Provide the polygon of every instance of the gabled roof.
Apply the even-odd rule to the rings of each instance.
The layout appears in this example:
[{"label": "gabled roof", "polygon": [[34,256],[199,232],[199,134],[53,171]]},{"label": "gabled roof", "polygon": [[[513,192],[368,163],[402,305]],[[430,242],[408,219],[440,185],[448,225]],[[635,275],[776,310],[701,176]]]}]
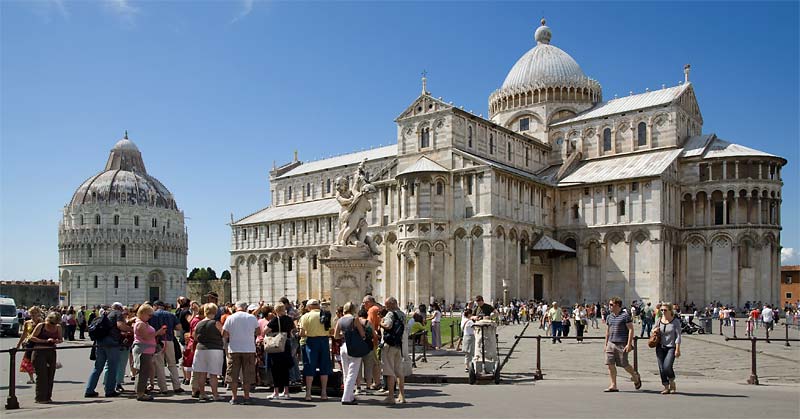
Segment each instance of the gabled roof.
[{"label": "gabled roof", "polygon": [[433,172],[448,172],[448,170],[442,166],[426,157],[422,156],[413,164],[396,175],[398,176],[412,173]]},{"label": "gabled roof", "polygon": [[716,137],[712,143],[708,146],[704,156],[706,158],[732,157],[743,156],[779,157],[774,155],[737,144],[731,143],[717,138]]},{"label": "gabled roof", "polygon": [[293,169],[275,178],[280,179],[326,169],[339,167],[352,164],[358,164],[366,158],[369,161],[397,156],[397,144],[390,145],[368,150],[347,154],[325,159],[304,163]]},{"label": "gabled roof", "polygon": [[493,161],[459,149],[455,149],[453,150],[464,155],[482,164],[520,176],[521,176],[542,184],[553,185],[554,184],[534,174],[497,162]]},{"label": "gabled roof", "polygon": [[532,246],[531,250],[536,251],[553,251],[567,253],[576,253],[576,251],[552,238],[548,236],[543,236]]},{"label": "gabled roof", "polygon": [[588,184],[627,179],[660,176],[667,168],[680,154],[682,149],[663,150],[625,155],[617,155],[609,158],[595,159],[583,162],[576,170],[559,181],[557,186],[569,186],[577,184]]},{"label": "gabled roof", "polygon": [[686,90],[690,88],[691,83],[686,83],[677,86],[615,99],[600,103],[586,111],[569,119],[552,124],[554,127],[585,120],[597,118],[620,113],[662,105],[668,104],[683,94]]},{"label": "gabled roof", "polygon": [[[414,101],[395,118],[395,122],[406,117],[415,116],[413,113],[414,108],[418,106],[422,103],[427,100],[442,105],[436,112],[447,109],[454,108],[453,104],[449,104],[440,99],[435,98],[428,93],[424,93],[419,95]],[[417,114],[422,116],[424,114]]]},{"label": "gabled roof", "polygon": [[278,206],[270,206],[237,221],[231,224],[235,226],[264,223],[275,221],[338,214],[340,206],[334,197],[325,199]]}]

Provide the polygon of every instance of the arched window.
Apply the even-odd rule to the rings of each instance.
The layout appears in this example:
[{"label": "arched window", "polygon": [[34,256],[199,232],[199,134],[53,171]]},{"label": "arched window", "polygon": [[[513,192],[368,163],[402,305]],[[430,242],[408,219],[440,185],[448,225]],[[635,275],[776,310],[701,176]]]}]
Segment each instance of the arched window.
[{"label": "arched window", "polygon": [[512,145],[510,141],[507,144],[507,159],[513,161],[512,150]]},{"label": "arched window", "polygon": [[610,151],[611,149],[611,129],[609,128],[605,128],[603,132],[603,151]]},{"label": "arched window", "polygon": [[95,217],[95,224],[97,225],[101,224],[101,217],[98,213]]},{"label": "arched window", "polygon": [[290,185],[288,188],[288,198],[286,199],[291,200],[292,198],[292,188]]},{"label": "arched window", "polygon": [[442,196],[441,195],[443,194],[443,190],[444,186],[443,182],[439,181],[436,184],[436,195]]},{"label": "arched window", "polygon": [[530,119],[526,117],[527,118],[521,118],[519,121],[519,131],[528,131],[530,128]]},{"label": "arched window", "polygon": [[118,276],[114,276],[114,289],[119,288],[119,278]]},{"label": "arched window", "polygon": [[588,247],[588,266],[599,266],[599,245],[595,242],[591,242]]},{"label": "arched window", "polygon": [[626,214],[626,204],[624,200],[620,200],[618,204],[618,215],[621,216],[625,216]]},{"label": "arched window", "polygon": [[288,271],[292,271],[293,269],[293,257],[291,256],[289,256],[287,260],[287,269]]},{"label": "arched window", "polygon": [[77,279],[76,284],[78,289],[80,289],[81,285],[80,276],[78,276]]},{"label": "arched window", "polygon": [[134,217],[134,224],[135,226],[139,226],[139,217],[140,216],[136,215]]},{"label": "arched window", "polygon": [[468,126],[468,147],[471,148],[473,147],[473,130],[471,126]]},{"label": "arched window", "polygon": [[98,288],[98,276],[95,275],[93,279],[93,286],[94,288]]},{"label": "arched window", "polygon": [[312,195],[311,183],[307,183],[306,188],[306,197],[311,197]]},{"label": "arched window", "polygon": [[263,272],[268,272],[268,260],[264,259],[266,260],[263,260]]},{"label": "arched window", "polygon": [[528,166],[529,166],[530,162],[530,150],[531,149],[527,148],[525,150],[525,165]]},{"label": "arched window", "polygon": [[122,244],[120,248],[120,257],[122,258],[126,258],[126,245]]},{"label": "arched window", "polygon": [[158,247],[155,247],[153,251],[153,259],[158,259],[159,254],[159,250]]},{"label": "arched window", "polygon": [[153,228],[157,228],[158,225],[157,218],[152,218],[151,221],[151,225]]},{"label": "arched window", "polygon": [[313,254],[311,259],[312,265],[312,269],[314,270],[318,269],[318,264],[317,257],[316,253],[314,256]]},{"label": "arched window", "polygon": [[84,217],[83,215],[80,215],[80,225],[84,225],[85,224]]},{"label": "arched window", "polygon": [[120,219],[119,215],[114,214],[113,221],[114,225],[119,225],[119,221]]},{"label": "arched window", "polygon": [[[568,247],[577,251],[577,247],[576,240],[573,238],[569,238],[563,243]],[[567,258],[576,256],[576,253],[570,253],[566,255]]]},{"label": "arched window", "polygon": [[138,276],[135,276],[134,279],[134,288],[137,288],[138,290],[139,284],[139,280]]},{"label": "arched window", "polygon": [[491,133],[489,136],[489,152],[490,154],[494,154],[494,143],[493,136]]},{"label": "arched window", "polygon": [[637,126],[637,138],[638,146],[645,146],[646,144],[646,133],[647,127],[645,122],[640,122]]},{"label": "arched window", "polygon": [[326,193],[331,193],[331,180],[329,177],[326,182]]},{"label": "arched window", "polygon": [[430,129],[428,128],[424,128],[421,130],[420,147],[421,148],[426,148],[430,147]]},{"label": "arched window", "polygon": [[93,256],[93,250],[90,244],[87,248],[87,256],[88,258],[92,258]]},{"label": "arched window", "polygon": [[572,213],[573,219],[579,219],[579,207],[576,203],[572,208]]}]

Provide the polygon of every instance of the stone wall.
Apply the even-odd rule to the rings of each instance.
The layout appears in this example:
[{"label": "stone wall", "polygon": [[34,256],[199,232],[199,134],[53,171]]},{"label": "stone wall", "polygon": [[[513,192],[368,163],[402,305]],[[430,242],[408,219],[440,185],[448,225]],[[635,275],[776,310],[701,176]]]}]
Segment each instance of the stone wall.
[{"label": "stone wall", "polygon": [[231,280],[226,280],[218,279],[216,280],[208,280],[204,281],[198,280],[193,280],[187,281],[187,297],[192,301],[206,302],[205,296],[210,292],[216,292],[219,296],[220,303],[232,302],[231,285]]},{"label": "stone wall", "polygon": [[59,300],[59,287],[58,283],[51,281],[38,281],[34,282],[20,281],[0,281],[0,295],[5,295],[14,299],[17,305],[31,306],[32,305],[40,305],[53,306],[58,304]]}]

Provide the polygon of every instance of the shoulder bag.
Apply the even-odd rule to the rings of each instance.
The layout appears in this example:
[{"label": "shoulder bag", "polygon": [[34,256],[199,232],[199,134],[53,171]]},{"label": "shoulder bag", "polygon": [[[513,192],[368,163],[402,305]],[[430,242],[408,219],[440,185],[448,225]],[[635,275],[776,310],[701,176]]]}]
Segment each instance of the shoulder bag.
[{"label": "shoulder bag", "polygon": [[273,353],[279,353],[284,352],[286,345],[288,337],[287,333],[281,331],[281,317],[279,316],[275,319],[278,324],[278,332],[269,334],[264,337],[262,345],[263,345],[264,352],[268,354]]},{"label": "shoulder bag", "polygon": [[657,329],[651,333],[651,335],[648,340],[648,347],[653,348],[655,348],[659,346],[661,339],[661,331],[659,327],[658,329]]},{"label": "shoulder bag", "polygon": [[358,358],[366,356],[372,349],[372,341],[371,336],[365,336],[363,339],[355,326],[355,322],[360,320],[353,318],[353,322],[350,329],[345,332],[345,342],[347,349],[347,353],[349,356]]}]

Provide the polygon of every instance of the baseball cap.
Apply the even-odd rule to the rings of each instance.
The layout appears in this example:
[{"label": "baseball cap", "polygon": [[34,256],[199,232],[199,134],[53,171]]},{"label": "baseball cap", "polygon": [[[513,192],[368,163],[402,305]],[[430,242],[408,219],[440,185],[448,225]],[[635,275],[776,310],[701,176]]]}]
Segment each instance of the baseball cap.
[{"label": "baseball cap", "polygon": [[320,301],[316,299],[309,299],[306,304],[307,306],[316,305],[320,305]]}]

